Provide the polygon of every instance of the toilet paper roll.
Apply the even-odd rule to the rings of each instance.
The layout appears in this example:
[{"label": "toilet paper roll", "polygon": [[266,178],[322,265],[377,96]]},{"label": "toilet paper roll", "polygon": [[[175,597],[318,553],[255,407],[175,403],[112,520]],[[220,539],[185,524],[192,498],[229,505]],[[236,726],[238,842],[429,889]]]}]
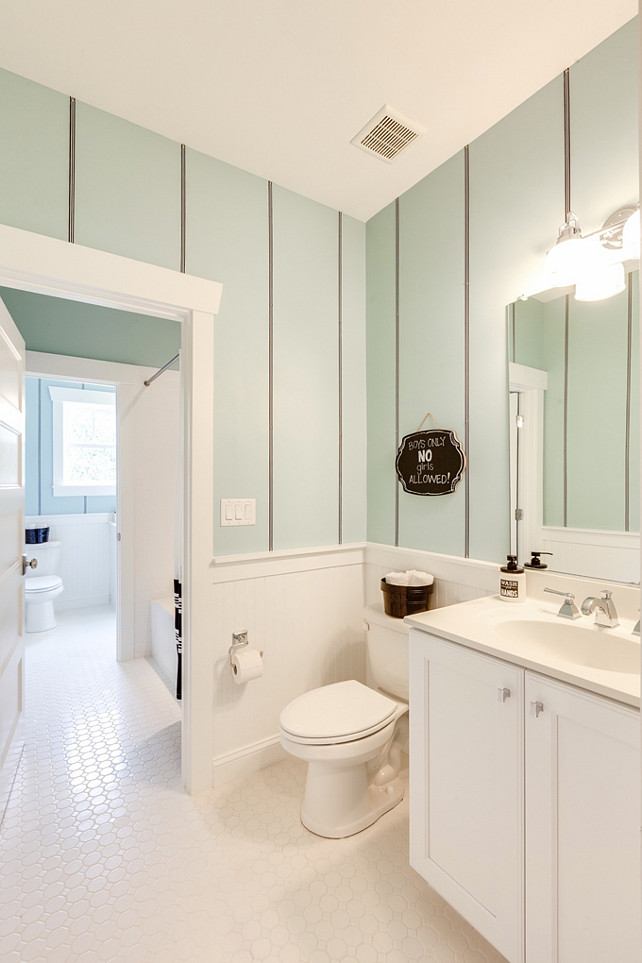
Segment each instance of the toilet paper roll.
[{"label": "toilet paper roll", "polygon": [[232,669],[234,681],[237,685],[241,685],[253,679],[260,677],[263,673],[263,663],[261,653],[256,649],[244,647],[243,649],[233,652],[231,656]]}]

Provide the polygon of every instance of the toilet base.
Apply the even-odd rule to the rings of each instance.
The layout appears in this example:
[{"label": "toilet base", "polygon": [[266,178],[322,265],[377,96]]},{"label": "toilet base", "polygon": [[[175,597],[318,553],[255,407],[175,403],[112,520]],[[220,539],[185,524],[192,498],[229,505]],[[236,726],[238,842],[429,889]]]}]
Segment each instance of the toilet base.
[{"label": "toilet base", "polygon": [[306,811],[305,799],[301,810],[301,822],[310,831],[316,835],[326,838],[343,838],[359,833],[371,825],[402,801],[404,794],[404,786],[402,781],[398,776],[384,786],[370,785],[367,790],[366,800],[370,803],[366,812],[344,825],[329,824],[316,820],[313,814]]},{"label": "toilet base", "polygon": [[35,602],[31,601],[25,604],[25,621],[24,628],[27,633],[39,633],[49,631],[56,627],[56,621],[53,600]]}]

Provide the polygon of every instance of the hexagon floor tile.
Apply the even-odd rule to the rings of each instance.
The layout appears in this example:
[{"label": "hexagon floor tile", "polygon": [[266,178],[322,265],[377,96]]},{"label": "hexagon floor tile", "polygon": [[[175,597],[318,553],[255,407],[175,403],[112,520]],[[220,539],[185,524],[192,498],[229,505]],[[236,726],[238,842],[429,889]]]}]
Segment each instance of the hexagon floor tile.
[{"label": "hexagon floor tile", "polygon": [[306,767],[293,759],[193,799],[182,793],[180,781],[180,709],[148,660],[116,663],[114,618],[106,609],[61,611],[56,630],[26,639],[27,741],[0,834],[0,959],[5,963],[98,963],[103,960],[124,963],[216,963],[358,961],[362,963],[404,963],[418,960],[439,963],[501,963],[503,958],[442,901],[408,865],[408,810],[406,800],[363,833],[341,841],[317,838],[301,826],[298,815]]}]

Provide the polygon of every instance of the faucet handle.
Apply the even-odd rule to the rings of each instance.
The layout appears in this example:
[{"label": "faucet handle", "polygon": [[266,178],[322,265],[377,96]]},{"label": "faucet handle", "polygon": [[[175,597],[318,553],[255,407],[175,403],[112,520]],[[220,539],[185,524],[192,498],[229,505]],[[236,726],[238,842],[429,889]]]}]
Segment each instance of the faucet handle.
[{"label": "faucet handle", "polygon": [[544,591],[553,594],[563,596],[565,600],[557,614],[561,617],[572,619],[577,619],[582,617],[577,607],[574,602],[575,597],[574,593],[559,591],[545,586]]}]

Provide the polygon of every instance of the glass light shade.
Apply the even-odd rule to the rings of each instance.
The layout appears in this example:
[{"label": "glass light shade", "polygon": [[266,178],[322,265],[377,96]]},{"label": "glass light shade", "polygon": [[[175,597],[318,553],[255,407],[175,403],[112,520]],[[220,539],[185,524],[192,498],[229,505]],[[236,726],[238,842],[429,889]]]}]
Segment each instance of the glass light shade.
[{"label": "glass light shade", "polygon": [[587,266],[582,275],[576,283],[575,299],[579,301],[594,301],[603,300],[623,291],[626,285],[624,268],[621,263],[608,263],[608,261],[598,265],[595,260],[588,258]]},{"label": "glass light shade", "polygon": [[638,208],[628,219],[623,226],[622,235],[622,256],[623,260],[640,259],[640,209]]},{"label": "glass light shade", "polygon": [[583,239],[579,235],[566,238],[560,238],[552,249],[546,255],[546,265],[551,277],[551,283],[556,287],[565,287],[575,284],[578,276],[582,271],[583,255]]}]

